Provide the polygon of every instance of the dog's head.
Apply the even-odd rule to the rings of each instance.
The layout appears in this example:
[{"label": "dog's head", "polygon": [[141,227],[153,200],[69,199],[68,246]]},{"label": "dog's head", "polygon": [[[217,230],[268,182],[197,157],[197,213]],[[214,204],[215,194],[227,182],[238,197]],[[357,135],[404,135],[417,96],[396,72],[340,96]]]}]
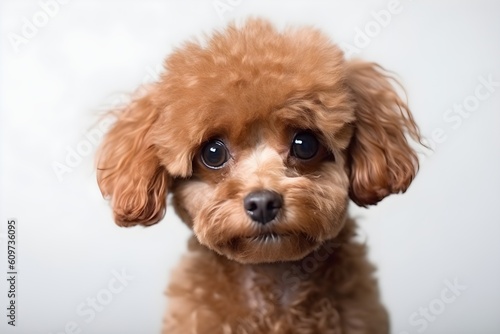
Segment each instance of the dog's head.
[{"label": "dog's head", "polygon": [[271,262],[300,259],[325,241],[335,237],[343,227],[349,199],[362,206],[374,204],[390,194],[404,192],[414,177],[418,166],[417,156],[408,143],[406,134],[419,141],[418,130],[406,105],[398,96],[384,70],[375,64],[343,60],[343,53],[318,31],[309,28],[279,32],[263,20],[250,20],[241,28],[232,26],[216,34],[204,45],[192,42],[175,51],[166,61],[164,74],[145,96],[139,98],[122,111],[117,122],[107,135],[100,151],[98,181],[102,192],[110,197],[117,225],[152,225],[162,219],[165,211],[167,192],[172,192],[175,210],[193,230],[200,243],[221,254],[243,263]]}]

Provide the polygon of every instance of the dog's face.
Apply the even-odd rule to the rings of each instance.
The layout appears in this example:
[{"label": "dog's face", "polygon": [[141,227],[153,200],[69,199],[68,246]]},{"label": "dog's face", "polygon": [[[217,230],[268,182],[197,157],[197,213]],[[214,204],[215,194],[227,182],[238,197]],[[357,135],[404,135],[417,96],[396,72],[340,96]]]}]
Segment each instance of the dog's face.
[{"label": "dog's face", "polygon": [[206,46],[189,42],[166,60],[166,71],[146,96],[140,98],[122,112],[116,124],[107,136],[100,153],[98,180],[103,193],[111,197],[116,221],[119,225],[154,224],[163,217],[167,191],[173,192],[174,205],[179,215],[192,229],[200,242],[216,252],[243,263],[273,262],[300,259],[326,241],[336,236],[342,228],[350,198],[360,205],[374,204],[389,194],[406,190],[414,176],[418,165],[415,153],[408,144],[405,132],[419,140],[418,130],[405,104],[399,98],[381,69],[374,64],[345,61],[340,50],[315,30],[307,29],[278,32],[265,22],[253,20],[240,29],[233,26],[213,36]]}]

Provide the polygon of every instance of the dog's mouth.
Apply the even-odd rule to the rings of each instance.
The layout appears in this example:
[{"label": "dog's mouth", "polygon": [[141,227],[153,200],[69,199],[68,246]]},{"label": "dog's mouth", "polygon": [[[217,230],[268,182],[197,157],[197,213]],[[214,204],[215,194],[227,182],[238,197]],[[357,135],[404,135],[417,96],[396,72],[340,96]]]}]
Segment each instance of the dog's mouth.
[{"label": "dog's mouth", "polygon": [[296,260],[301,258],[310,252],[318,243],[313,238],[304,234],[296,234],[278,233],[274,231],[261,231],[258,233],[237,236],[230,239],[226,242],[220,244],[215,248],[220,254],[224,254],[229,258],[244,263],[260,263],[282,261]]},{"label": "dog's mouth", "polygon": [[262,233],[257,235],[246,237],[244,238],[252,242],[265,244],[268,243],[277,243],[283,240],[283,238],[285,238],[289,236],[285,234],[280,234],[273,232],[270,232],[266,233]]},{"label": "dog's mouth", "polygon": [[232,238],[227,244],[231,246],[239,245],[243,243],[249,247],[264,246],[274,247],[278,247],[282,244],[290,243],[292,240],[295,242],[307,240],[306,242],[313,241],[311,237],[301,233],[297,234],[284,233],[280,233],[273,231],[261,231],[257,233],[253,234],[240,236]]}]

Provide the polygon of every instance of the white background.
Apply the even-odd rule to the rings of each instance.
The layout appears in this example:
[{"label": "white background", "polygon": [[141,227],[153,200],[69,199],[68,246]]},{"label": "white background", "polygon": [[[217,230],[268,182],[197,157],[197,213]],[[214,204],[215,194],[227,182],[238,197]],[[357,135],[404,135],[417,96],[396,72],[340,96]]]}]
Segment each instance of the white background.
[{"label": "white background", "polygon": [[[0,36],[1,232],[5,234],[7,219],[15,216],[19,223],[18,268],[18,326],[14,329],[6,325],[7,286],[4,277],[0,281],[0,332],[5,333],[63,333],[67,323],[73,321],[79,325],[82,333],[159,333],[166,300],[163,294],[171,269],[179,260],[190,232],[175,216],[170,206],[162,223],[149,228],[122,229],[113,224],[109,206],[102,198],[95,181],[94,162],[95,144],[88,145],[86,134],[98,127],[100,114],[143,83],[154,80],[164,57],[187,38],[202,36],[234,19],[240,22],[250,15],[269,18],[279,26],[307,24],[320,28],[336,42],[355,45],[357,29],[366,29],[374,19],[371,12],[387,9],[389,1],[176,1],[93,1],[73,0],[64,5],[32,36],[16,48],[11,41],[14,35],[23,36],[24,17],[30,22],[44,11],[38,1],[0,1]],[[440,140],[422,161],[420,173],[405,195],[391,197],[366,211],[350,206],[360,225],[360,236],[370,246],[370,257],[377,265],[384,300],[390,311],[393,333],[500,334],[500,85],[467,116],[460,116],[460,124],[443,119],[453,105],[472,101],[481,76],[500,83],[500,3],[496,1],[423,1],[400,0],[400,12],[392,16],[389,24],[372,34],[368,45],[360,48],[355,56],[379,63],[398,74],[408,92],[410,106],[425,136],[432,139],[433,133],[440,133]],[[135,278],[89,322],[75,311],[78,305],[102,292],[113,277],[112,270],[123,270]],[[421,308],[437,307],[446,280],[456,280],[467,288],[424,326],[410,323],[410,317]],[[91,151],[59,180],[53,169],[54,162],[65,164],[68,152],[82,147]],[[1,278],[7,272],[4,234],[0,252]],[[213,5],[229,3],[229,9],[219,13]]]}]

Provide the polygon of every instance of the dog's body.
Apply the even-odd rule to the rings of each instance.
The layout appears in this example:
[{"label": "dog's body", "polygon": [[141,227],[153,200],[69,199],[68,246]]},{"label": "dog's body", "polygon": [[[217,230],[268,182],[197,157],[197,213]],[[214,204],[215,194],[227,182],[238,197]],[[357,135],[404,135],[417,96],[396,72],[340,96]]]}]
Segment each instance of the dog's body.
[{"label": "dog's body", "polygon": [[309,28],[279,32],[266,22],[253,19],[241,28],[232,26],[212,37],[206,45],[188,43],[167,59],[165,72],[157,83],[121,113],[116,124],[107,135],[100,153],[98,180],[103,193],[111,198],[116,222],[121,226],[150,225],[160,221],[165,212],[167,191],[172,193],[175,211],[194,232],[188,252],[173,276],[168,290],[169,304],[164,333],[234,333],[388,333],[388,319],[379,297],[372,266],[366,261],[365,246],[354,241],[355,223],[346,216],[349,199],[363,206],[376,203],[391,193],[405,192],[419,167],[417,157],[407,141],[406,134],[419,141],[419,133],[406,104],[399,98],[384,71],[375,64],[344,60],[341,51],[319,32]]}]

